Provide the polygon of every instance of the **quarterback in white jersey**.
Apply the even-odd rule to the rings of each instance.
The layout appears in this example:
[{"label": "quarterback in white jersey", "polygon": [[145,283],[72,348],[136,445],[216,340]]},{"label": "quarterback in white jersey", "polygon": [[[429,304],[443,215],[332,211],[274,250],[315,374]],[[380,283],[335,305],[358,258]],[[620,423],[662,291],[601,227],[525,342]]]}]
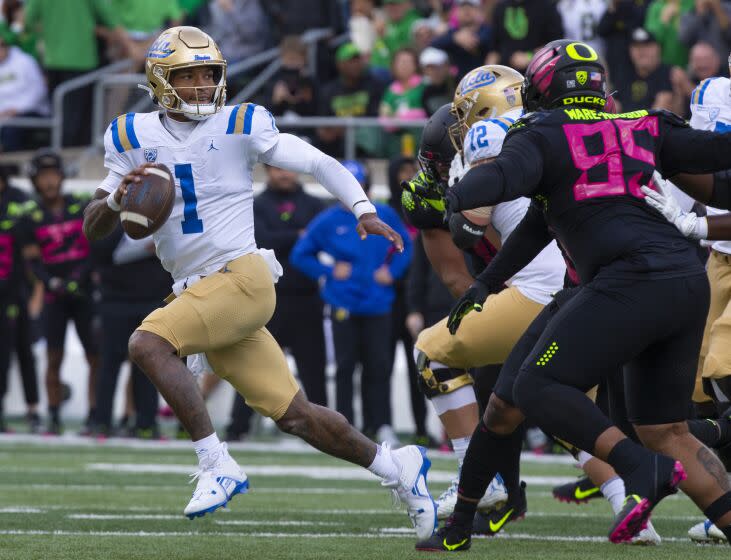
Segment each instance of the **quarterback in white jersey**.
[{"label": "quarterback in white jersey", "polygon": [[118,224],[121,197],[129,184],[139,182],[152,162],[163,163],[173,172],[176,198],[170,218],[153,237],[160,260],[174,278],[174,298],[148,316],[129,339],[130,358],[150,377],[190,434],[199,460],[198,483],[184,514],[192,519],[223,507],[235,495],[248,490],[248,478],[217,437],[194,378],[178,357],[203,354],[216,374],[230,382],[253,409],[273,419],[281,430],[298,436],[324,452],[370,469],[404,501],[418,537],[430,536],[436,527],[436,509],[426,486],[426,476],[430,463],[423,448],[408,446],[392,452],[387,445],[376,445],[349,425],[342,415],[309,402],[300,390],[277,343],[265,328],[275,308],[274,284],[282,270],[271,252],[256,248],[254,233],[252,171],[257,161],[311,175],[358,216],[358,230],[362,237],[369,233],[384,235],[402,250],[402,239],[379,219],[356,179],[338,162],[294,136],[278,132],[273,118],[264,108],[251,104],[224,107],[226,62],[212,38],[195,27],[174,27],[163,32],[150,48],[145,62],[149,93],[162,110],[144,114],[125,114],[113,120],[105,136],[105,164],[109,172],[85,214],[84,232],[93,239],[105,236]]}]

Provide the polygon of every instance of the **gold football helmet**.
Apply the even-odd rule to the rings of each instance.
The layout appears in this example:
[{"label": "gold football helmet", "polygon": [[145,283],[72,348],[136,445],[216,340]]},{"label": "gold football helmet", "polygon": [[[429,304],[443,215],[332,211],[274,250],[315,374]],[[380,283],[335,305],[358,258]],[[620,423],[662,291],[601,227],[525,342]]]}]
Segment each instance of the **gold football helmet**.
[{"label": "gold football helmet", "polygon": [[460,151],[462,144],[462,140],[474,123],[483,119],[496,117],[511,109],[522,106],[521,88],[524,78],[519,72],[506,66],[498,65],[486,65],[474,69],[465,75],[457,86],[453,100],[452,111],[458,121],[450,127],[450,136],[456,148]]},{"label": "gold football helmet", "polygon": [[[193,120],[202,120],[220,111],[226,100],[226,62],[219,48],[210,36],[196,27],[186,26],[177,26],[163,31],[148,50],[145,63],[145,69],[148,86],[139,86],[147,90],[155,103],[168,111],[181,113]],[[215,93],[210,103],[190,104],[185,102],[170,84],[171,74],[176,70],[196,66],[209,66],[214,68]]]}]

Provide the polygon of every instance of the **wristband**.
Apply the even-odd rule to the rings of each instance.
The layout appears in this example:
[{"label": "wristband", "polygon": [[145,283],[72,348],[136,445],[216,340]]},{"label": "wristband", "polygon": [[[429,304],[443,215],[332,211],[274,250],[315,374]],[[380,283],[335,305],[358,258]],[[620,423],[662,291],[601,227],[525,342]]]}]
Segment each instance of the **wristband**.
[{"label": "wristband", "polygon": [[353,204],[352,210],[356,217],[356,218],[360,218],[363,214],[370,213],[377,213],[375,206],[367,199],[363,199],[365,200],[360,200]]},{"label": "wristband", "polygon": [[116,212],[120,212],[121,210],[121,206],[114,198],[114,193],[110,193],[106,199],[106,203],[109,208],[113,211]]}]

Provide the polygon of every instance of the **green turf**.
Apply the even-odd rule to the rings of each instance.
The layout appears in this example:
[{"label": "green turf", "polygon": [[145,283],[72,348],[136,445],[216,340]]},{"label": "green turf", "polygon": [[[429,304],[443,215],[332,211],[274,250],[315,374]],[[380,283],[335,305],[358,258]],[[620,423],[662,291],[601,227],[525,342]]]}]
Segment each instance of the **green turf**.
[{"label": "green turf", "polygon": [[[75,560],[98,559],[245,559],[267,560],[283,558],[311,559],[336,559],[425,558],[413,550],[414,537],[407,532],[409,525],[404,511],[392,510],[390,496],[375,481],[318,479],[299,476],[252,475],[252,493],[234,498],[229,509],[190,522],[181,513],[192,491],[184,473],[170,474],[90,470],[89,465],[101,463],[116,465],[147,464],[195,467],[191,451],[164,449],[137,450],[106,447],[66,447],[5,443],[0,444],[0,559],[17,560],[34,559]],[[584,506],[558,504],[550,496],[550,487],[529,485],[529,515],[524,521],[506,526],[506,538],[474,540],[471,557],[512,558],[645,559],[729,558],[728,547],[697,547],[686,539],[687,528],[703,518],[686,498],[669,498],[656,510],[655,525],[667,541],[659,548],[641,548],[582,541],[581,537],[604,538],[609,524],[609,506],[601,499]],[[243,466],[261,467],[345,468],[349,466],[319,454],[235,451],[234,455]],[[570,466],[528,463],[523,467],[525,476],[575,476],[578,471]],[[433,468],[446,472],[454,467],[453,459],[436,457]],[[431,487],[436,496],[447,484],[443,483]]]}]

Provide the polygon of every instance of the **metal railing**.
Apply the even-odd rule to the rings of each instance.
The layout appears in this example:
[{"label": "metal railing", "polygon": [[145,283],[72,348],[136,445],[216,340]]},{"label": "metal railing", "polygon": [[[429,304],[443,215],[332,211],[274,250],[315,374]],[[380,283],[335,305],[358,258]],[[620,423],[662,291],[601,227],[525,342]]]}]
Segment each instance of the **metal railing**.
[{"label": "metal railing", "polygon": [[65,81],[55,88],[52,98],[52,115],[48,117],[14,117],[0,121],[0,129],[7,127],[30,128],[51,128],[51,147],[56,150],[60,149],[62,144],[64,115],[63,108],[65,97],[74,91],[90,85],[106,75],[124,71],[133,65],[132,60],[125,59],[103,67],[73,79]]}]

